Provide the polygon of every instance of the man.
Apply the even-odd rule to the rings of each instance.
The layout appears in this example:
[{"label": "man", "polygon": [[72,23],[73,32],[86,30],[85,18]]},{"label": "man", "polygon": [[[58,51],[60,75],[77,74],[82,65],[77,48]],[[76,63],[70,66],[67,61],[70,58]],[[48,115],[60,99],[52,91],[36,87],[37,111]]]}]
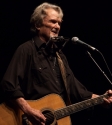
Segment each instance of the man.
[{"label": "man", "polygon": [[[43,113],[39,110],[33,108],[28,104],[26,100],[30,100],[38,99],[42,97],[51,93],[54,93],[59,94],[66,102],[66,91],[64,83],[58,63],[56,52],[56,50],[53,45],[55,44],[53,43],[50,47],[46,45],[52,37],[57,37],[59,33],[61,24],[62,23],[63,13],[60,7],[52,4],[47,3],[43,3],[37,7],[31,17],[31,29],[35,35],[32,39],[19,46],[15,53],[5,74],[2,81],[2,87],[4,91],[5,97],[5,99],[14,101],[15,105],[18,105],[21,110],[25,113],[30,121],[34,124],[45,125],[46,119],[46,118]],[[66,75],[68,94],[72,103],[78,102],[86,99],[98,97],[98,95],[94,94],[86,89],[74,76],[71,70],[68,65],[67,61],[65,57],[61,51],[58,52],[58,53],[62,60],[64,64],[66,72]],[[112,103],[112,98],[111,96],[107,99],[104,100],[108,103]],[[112,94],[111,90],[110,90],[106,93],[108,93]]]}]

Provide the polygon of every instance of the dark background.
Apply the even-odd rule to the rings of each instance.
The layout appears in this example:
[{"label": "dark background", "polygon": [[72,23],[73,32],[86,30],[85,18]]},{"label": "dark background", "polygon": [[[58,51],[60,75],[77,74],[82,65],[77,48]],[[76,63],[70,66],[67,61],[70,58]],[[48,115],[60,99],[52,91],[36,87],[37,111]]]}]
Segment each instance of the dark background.
[{"label": "dark background", "polygon": [[[110,71],[112,70],[112,48],[111,50],[112,44],[112,12],[111,1],[105,0],[97,0],[91,1],[87,0],[77,0],[73,1],[71,0],[67,1],[55,0],[49,0],[45,2],[53,3],[59,5],[62,9],[64,13],[63,24],[62,22],[61,30],[59,35],[66,37],[72,38],[72,37],[76,36],[83,41],[93,46],[99,50],[103,55],[109,67]],[[41,0],[24,0],[14,1],[5,0],[0,3],[0,82],[3,76],[12,57],[17,47],[24,42],[25,42],[31,38],[30,29],[30,25],[29,21],[35,7],[45,1]],[[98,94],[103,94],[104,92],[112,87],[111,85],[88,55],[86,52],[87,49],[85,47],[81,47],[77,45],[73,45],[71,41],[66,44],[63,50],[68,60],[69,64],[77,79],[80,81],[91,91]],[[106,124],[106,122],[109,123],[112,114],[111,111],[111,107],[109,110],[96,106],[94,111],[93,118],[96,122],[98,121]],[[109,72],[103,59],[101,55],[97,52],[89,50],[89,51],[93,57],[111,81],[112,80],[112,76]]]}]

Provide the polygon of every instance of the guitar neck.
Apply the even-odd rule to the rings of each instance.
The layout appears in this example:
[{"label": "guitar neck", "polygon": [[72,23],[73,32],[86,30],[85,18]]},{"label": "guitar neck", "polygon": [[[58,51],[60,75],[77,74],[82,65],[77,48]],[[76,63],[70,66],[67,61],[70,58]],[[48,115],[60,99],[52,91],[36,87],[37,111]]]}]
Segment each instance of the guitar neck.
[{"label": "guitar neck", "polygon": [[103,103],[104,99],[103,101],[103,98],[107,98],[109,96],[105,94],[106,95],[102,95],[96,98],[90,99],[77,103],[76,103],[72,105],[70,105],[64,108],[56,110],[55,112],[55,116],[57,120],[70,115],[71,114],[75,113],[79,111],[83,110],[96,105]]}]

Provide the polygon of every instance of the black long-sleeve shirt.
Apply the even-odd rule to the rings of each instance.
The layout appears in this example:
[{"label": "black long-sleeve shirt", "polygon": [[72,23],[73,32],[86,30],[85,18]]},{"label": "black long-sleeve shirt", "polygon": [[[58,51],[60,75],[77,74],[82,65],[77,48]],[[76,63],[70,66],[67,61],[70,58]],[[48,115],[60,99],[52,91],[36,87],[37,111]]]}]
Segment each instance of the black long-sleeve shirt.
[{"label": "black long-sleeve shirt", "polygon": [[[52,58],[43,48],[44,44],[38,37],[34,37],[33,40],[34,41],[30,40],[24,43],[18,47],[12,59],[4,76],[2,82],[2,87],[4,91],[5,97],[7,99],[12,99],[20,97],[24,97],[26,99],[37,99],[51,93],[56,93],[62,96],[64,95],[65,89],[58,66],[55,59],[54,62]],[[63,61],[66,71],[67,82],[69,89],[69,94],[72,101],[73,102],[77,102],[86,99],[90,98],[92,96],[92,92],[88,91],[74,76],[69,66],[65,56],[62,52],[59,52],[59,54]]]}]

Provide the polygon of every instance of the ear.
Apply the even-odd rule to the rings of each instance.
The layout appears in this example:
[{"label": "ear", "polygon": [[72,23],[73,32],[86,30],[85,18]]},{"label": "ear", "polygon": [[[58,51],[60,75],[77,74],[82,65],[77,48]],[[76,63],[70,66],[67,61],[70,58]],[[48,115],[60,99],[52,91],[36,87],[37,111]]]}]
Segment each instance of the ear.
[{"label": "ear", "polygon": [[40,27],[35,26],[35,27],[39,32],[40,28]]},{"label": "ear", "polygon": [[36,26],[36,25],[35,23],[35,28],[39,31],[40,30],[40,26]]}]

